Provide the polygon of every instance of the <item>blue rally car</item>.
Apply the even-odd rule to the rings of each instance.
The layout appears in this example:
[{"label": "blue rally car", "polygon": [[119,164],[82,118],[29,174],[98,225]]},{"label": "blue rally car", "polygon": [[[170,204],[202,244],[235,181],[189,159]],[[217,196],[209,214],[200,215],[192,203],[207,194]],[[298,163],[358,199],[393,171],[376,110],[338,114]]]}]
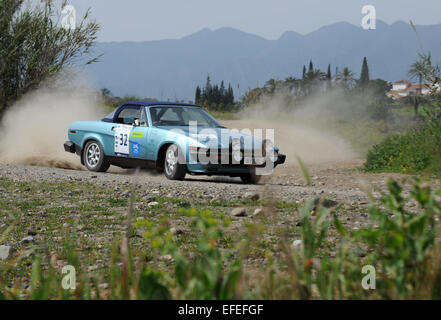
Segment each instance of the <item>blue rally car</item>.
[{"label": "blue rally car", "polygon": [[249,132],[228,129],[219,124],[213,117],[197,105],[163,102],[141,101],[125,102],[100,121],[87,121],[73,122],[68,129],[68,141],[64,143],[65,151],[78,154],[89,171],[104,172],[112,165],[124,168],[152,168],[164,173],[167,178],[173,180],[183,180],[186,174],[197,175],[221,175],[241,178],[244,183],[258,183],[261,176],[270,174],[277,165],[285,162],[285,155],[279,154],[278,148],[274,146],[271,140],[253,135]]}]

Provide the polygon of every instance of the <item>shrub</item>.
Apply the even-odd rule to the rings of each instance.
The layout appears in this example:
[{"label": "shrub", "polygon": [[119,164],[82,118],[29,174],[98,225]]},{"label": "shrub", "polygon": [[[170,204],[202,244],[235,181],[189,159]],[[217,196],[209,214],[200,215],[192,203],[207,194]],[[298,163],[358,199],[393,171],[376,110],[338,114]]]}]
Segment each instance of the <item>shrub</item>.
[{"label": "shrub", "polygon": [[372,172],[386,171],[399,172],[419,172],[427,168],[436,163],[439,158],[440,152],[436,136],[441,131],[441,127],[434,129],[424,126],[406,133],[390,136],[380,143],[372,147],[368,152],[365,164],[365,170]]}]

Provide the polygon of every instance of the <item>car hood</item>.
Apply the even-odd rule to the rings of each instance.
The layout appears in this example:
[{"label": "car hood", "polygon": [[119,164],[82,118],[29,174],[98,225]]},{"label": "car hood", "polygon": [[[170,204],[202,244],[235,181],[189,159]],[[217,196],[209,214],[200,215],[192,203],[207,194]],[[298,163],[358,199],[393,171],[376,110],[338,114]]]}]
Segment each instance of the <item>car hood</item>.
[{"label": "car hood", "polygon": [[215,127],[192,127],[191,129],[187,126],[162,126],[160,127],[156,127],[164,130],[176,132],[184,135],[202,144],[208,148],[228,148],[231,139],[243,139],[246,145],[245,149],[250,149],[253,147],[247,147],[247,143],[252,141],[255,146],[261,146],[265,137],[254,136],[252,130],[244,131],[246,130],[241,131],[234,129]]}]

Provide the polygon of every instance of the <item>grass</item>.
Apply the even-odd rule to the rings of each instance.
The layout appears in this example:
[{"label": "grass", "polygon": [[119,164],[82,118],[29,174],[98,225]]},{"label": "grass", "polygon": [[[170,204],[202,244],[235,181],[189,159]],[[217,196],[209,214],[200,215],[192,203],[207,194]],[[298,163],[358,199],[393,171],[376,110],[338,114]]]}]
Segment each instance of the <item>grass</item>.
[{"label": "grass", "polygon": [[[378,200],[372,199],[370,207],[350,207],[338,205],[329,209],[311,200],[303,203],[237,200],[230,202],[224,199],[214,206],[209,201],[156,197],[157,206],[148,206],[142,195],[136,194],[134,186],[130,189],[133,193],[131,198],[125,198],[115,191],[84,182],[67,183],[15,182],[2,178],[0,190],[4,196],[1,204],[0,227],[1,242],[14,243],[18,250],[12,258],[0,262],[0,298],[21,299],[332,299],[441,299],[441,264],[439,260],[439,220],[441,213],[440,190],[432,190],[429,185],[416,181],[408,196],[404,196],[402,188],[396,181],[388,181],[388,188]],[[65,290],[60,287],[63,275],[60,270],[66,265],[73,265],[77,271],[77,286],[75,290]],[[377,290],[365,290],[361,285],[363,265],[374,265],[377,273]],[[241,205],[251,212],[257,207],[265,207],[264,213],[256,217],[233,218],[228,215],[231,208]],[[346,224],[346,217],[353,213],[369,216],[366,223],[355,229]],[[30,229],[37,231],[35,243],[19,244],[18,240],[27,235]],[[13,206],[19,201],[33,204],[25,207]],[[293,240],[301,240],[299,247],[292,246]]]},{"label": "grass", "polygon": [[[99,279],[100,283],[110,284],[112,256],[120,246],[127,229],[127,208],[131,200],[121,194],[130,189],[129,185],[119,191],[85,182],[17,182],[7,179],[1,179],[0,191],[2,195],[0,202],[0,243],[10,243],[18,250],[12,259],[0,262],[0,278],[8,288],[19,285],[22,289],[29,285],[31,280],[30,270],[35,257],[49,257],[41,260],[41,268],[46,271],[50,264],[58,274],[61,267],[67,264],[68,256],[65,251],[65,243],[75,242],[75,252],[80,262],[79,268],[84,272],[86,277]],[[201,211],[209,209],[217,217],[225,217],[233,207],[245,206],[250,214],[258,207],[266,205],[266,201],[254,201],[242,199],[228,200],[228,196],[214,201],[201,199],[193,201],[183,198],[171,198],[159,196],[146,200],[143,194],[137,194],[134,199],[133,222],[140,223],[147,220],[159,223],[166,217],[169,224],[186,231],[178,237],[180,245],[190,251],[198,234],[198,230],[190,230],[189,225],[190,218],[179,213],[180,210],[194,208]],[[131,231],[129,239],[134,270],[140,272],[149,255],[141,229],[136,228]],[[238,230],[246,230],[245,226],[238,220],[220,241],[227,247],[239,240],[242,235]],[[279,205],[280,220],[290,219],[290,215],[297,205],[287,202]],[[36,243],[22,244],[18,243],[31,232],[36,234]],[[159,260],[159,271],[164,272],[169,271],[169,266]],[[153,201],[159,202],[155,207],[147,204]],[[142,190],[148,193],[152,190]]]}]

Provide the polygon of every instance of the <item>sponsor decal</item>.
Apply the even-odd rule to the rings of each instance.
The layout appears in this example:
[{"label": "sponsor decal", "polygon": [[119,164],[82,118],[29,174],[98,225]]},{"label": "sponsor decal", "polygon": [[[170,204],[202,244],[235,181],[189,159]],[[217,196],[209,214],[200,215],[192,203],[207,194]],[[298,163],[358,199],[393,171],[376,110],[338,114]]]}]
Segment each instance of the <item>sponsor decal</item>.
[{"label": "sponsor decal", "polygon": [[138,132],[134,131],[133,133],[132,131],[131,137],[142,138],[143,136],[143,132]]},{"label": "sponsor decal", "polygon": [[134,142],[133,144],[132,142],[132,154],[135,156],[139,156],[140,152],[140,145],[138,143]]}]

